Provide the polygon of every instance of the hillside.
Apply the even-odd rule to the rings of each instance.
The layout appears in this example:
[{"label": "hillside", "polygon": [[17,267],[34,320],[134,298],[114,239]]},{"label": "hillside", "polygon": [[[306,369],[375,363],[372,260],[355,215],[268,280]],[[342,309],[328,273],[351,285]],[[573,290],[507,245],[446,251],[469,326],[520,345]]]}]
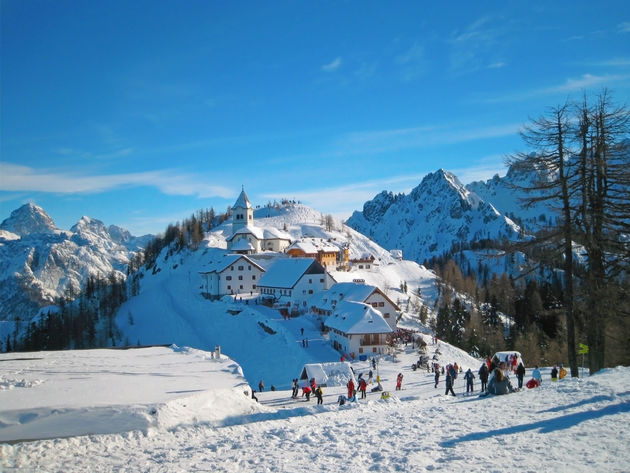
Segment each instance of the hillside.
[{"label": "hillside", "polygon": [[[320,334],[321,321],[312,315],[284,321],[279,312],[256,304],[255,299],[234,301],[229,297],[219,301],[210,301],[202,296],[202,278],[199,273],[213,260],[226,252],[225,235],[231,234],[231,225],[228,221],[207,234],[203,244],[198,250],[185,250],[173,254],[166,248],[151,269],[143,268],[139,274],[141,291],[121,306],[116,321],[123,334],[123,340],[132,345],[172,344],[212,351],[219,344],[224,352],[232,354],[242,367],[247,378],[253,380],[262,372],[267,372],[268,382],[280,387],[288,387],[291,380],[290,372],[311,361],[336,361],[340,356]],[[273,209],[275,214],[256,219],[256,225],[262,227],[285,228],[295,238],[302,236],[326,238],[340,247],[348,243],[351,256],[374,255],[378,264],[374,270],[331,271],[331,275],[339,282],[360,279],[380,287],[406,310],[406,302],[419,287],[425,304],[432,305],[436,296],[434,274],[416,263],[396,260],[386,251],[364,236],[349,228],[327,231],[319,225],[320,214],[302,205],[294,204],[282,209]],[[281,255],[269,252],[250,256],[264,267]],[[301,340],[299,334],[302,327],[309,340],[309,350],[294,350]],[[408,294],[403,294],[399,286],[403,281],[407,282]],[[277,333],[271,337],[264,330],[263,325]],[[283,361],[269,366],[269,359]],[[260,209],[258,215],[272,210]],[[242,349],[246,346],[253,347],[252,351]]]}]

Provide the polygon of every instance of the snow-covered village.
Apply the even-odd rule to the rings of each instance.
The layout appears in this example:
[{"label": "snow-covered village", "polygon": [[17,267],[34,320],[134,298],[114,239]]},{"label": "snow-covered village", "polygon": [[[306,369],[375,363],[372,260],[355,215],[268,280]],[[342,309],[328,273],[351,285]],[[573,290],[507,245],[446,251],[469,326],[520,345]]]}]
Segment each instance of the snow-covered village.
[{"label": "snow-covered village", "polygon": [[61,5],[1,2],[2,100],[0,179],[0,472],[168,472],[425,471],[630,472],[630,192],[629,5],[615,0],[524,8],[511,4],[434,6],[345,4],[308,6],[292,4],[249,5],[249,10],[207,2],[177,5],[171,2],[65,2]]}]

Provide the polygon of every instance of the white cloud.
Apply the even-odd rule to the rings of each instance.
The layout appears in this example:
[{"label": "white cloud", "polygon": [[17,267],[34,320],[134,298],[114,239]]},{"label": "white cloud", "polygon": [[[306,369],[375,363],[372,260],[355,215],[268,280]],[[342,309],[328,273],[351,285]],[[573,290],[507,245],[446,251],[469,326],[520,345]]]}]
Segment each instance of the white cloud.
[{"label": "white cloud", "polygon": [[618,32],[623,33],[630,33],[630,22],[623,22],[618,25]]},{"label": "white cloud", "polygon": [[342,63],[342,59],[341,57],[337,57],[331,62],[322,66],[321,69],[326,72],[333,72],[337,70],[341,65]]},{"label": "white cloud", "polygon": [[202,177],[193,174],[181,173],[176,170],[161,170],[133,173],[93,175],[50,170],[39,170],[28,167],[6,162],[0,162],[0,173],[3,177],[0,181],[0,191],[16,192],[20,191],[65,194],[88,194],[99,193],[122,187],[136,187],[143,186],[154,187],[169,195],[195,195],[200,198],[212,197],[216,196],[226,198],[233,196],[233,190],[219,186],[213,186],[206,183]]},{"label": "white cloud", "polygon": [[512,93],[513,94],[497,95],[483,99],[478,101],[485,103],[497,103],[526,100],[537,97],[558,94],[565,94],[582,91],[594,88],[604,87],[613,82],[625,81],[630,79],[630,74],[620,74],[614,75],[610,74],[602,75],[593,75],[588,73],[576,78],[568,78],[564,83],[532,90]]}]

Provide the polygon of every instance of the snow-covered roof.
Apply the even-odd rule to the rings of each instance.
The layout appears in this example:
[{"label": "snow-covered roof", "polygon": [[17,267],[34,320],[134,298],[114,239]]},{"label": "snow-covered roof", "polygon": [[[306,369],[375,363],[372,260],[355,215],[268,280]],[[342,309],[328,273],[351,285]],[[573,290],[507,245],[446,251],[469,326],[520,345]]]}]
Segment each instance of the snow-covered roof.
[{"label": "snow-covered roof", "polygon": [[231,250],[234,251],[254,251],[255,249],[253,245],[246,239],[239,239],[235,244],[231,245]]},{"label": "snow-covered roof", "polygon": [[267,271],[260,280],[258,286],[278,288],[293,288],[302,276],[308,272],[312,274],[324,274],[325,270],[314,258],[279,258],[269,267]]},{"label": "snow-covered roof", "polygon": [[398,310],[398,306],[382,291],[376,286],[365,284],[360,284],[353,282],[339,282],[334,284],[331,288],[326,291],[315,294],[309,301],[310,305],[323,310],[334,310],[336,304],[342,301],[365,302],[374,292],[378,292]]},{"label": "snow-covered roof", "polygon": [[253,208],[244,190],[245,189],[243,189],[236,201],[232,209],[240,208],[244,208],[248,209]]},{"label": "snow-covered roof", "polygon": [[299,240],[293,243],[287,250],[294,249],[298,249],[302,251],[307,254],[316,254],[321,251],[324,252],[339,252],[339,247],[336,246],[328,242],[327,240],[319,238],[308,238]]},{"label": "snow-covered roof", "polygon": [[346,362],[330,362],[326,363],[319,363],[305,364],[301,372],[299,380],[309,380],[314,377],[318,385],[331,387],[332,386],[345,386],[347,382],[351,379],[356,382],[350,363]]},{"label": "snow-covered roof", "polygon": [[252,265],[264,272],[265,270],[258,264],[246,256],[241,254],[227,254],[220,257],[221,258],[209,262],[208,264],[204,269],[204,271],[200,271],[202,274],[207,273],[215,272],[219,273],[223,271],[229,267],[233,265],[238,261],[242,259],[248,264]]},{"label": "snow-covered roof", "polygon": [[238,235],[253,235],[256,239],[260,240],[264,240],[264,234],[263,230],[258,227],[252,225],[248,225],[241,228],[234,232],[227,240],[230,241],[234,239]]},{"label": "snow-covered roof", "polygon": [[291,237],[288,233],[278,229],[274,227],[267,227],[263,229],[263,235],[265,240],[275,239],[279,239],[291,241]]},{"label": "snow-covered roof", "polygon": [[392,329],[379,311],[364,303],[347,301],[343,301],[336,305],[335,311],[324,323],[327,327],[335,329],[346,334],[387,333],[392,333]]}]

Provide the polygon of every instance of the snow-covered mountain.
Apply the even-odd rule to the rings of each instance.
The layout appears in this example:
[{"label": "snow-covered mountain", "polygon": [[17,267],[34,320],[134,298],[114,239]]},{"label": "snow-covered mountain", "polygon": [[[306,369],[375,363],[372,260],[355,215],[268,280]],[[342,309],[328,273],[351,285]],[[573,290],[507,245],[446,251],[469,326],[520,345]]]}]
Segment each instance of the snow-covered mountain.
[{"label": "snow-covered mountain", "polygon": [[553,223],[557,215],[547,202],[538,202],[527,207],[523,207],[523,199],[534,197],[541,194],[527,194],[520,189],[533,187],[535,182],[551,180],[556,177],[547,171],[541,171],[536,175],[519,170],[511,166],[505,176],[501,178],[498,174],[486,181],[476,181],[466,185],[467,189],[477,195],[485,201],[490,203],[502,214],[517,219],[527,232],[534,232],[542,226]]},{"label": "snow-covered mountain", "polygon": [[441,169],[433,173],[429,174],[407,195],[383,191],[372,200],[365,203],[362,211],[355,211],[347,221],[347,225],[368,236],[387,249],[401,249],[405,258],[419,262],[447,251],[452,247],[453,243],[505,238],[509,240],[518,239],[520,229],[511,219],[498,211],[496,207],[462,184],[455,175],[447,171]]},{"label": "snow-covered mountain", "polygon": [[114,271],[123,276],[127,265],[138,249],[138,245],[144,237],[138,239],[130,236],[125,230],[114,227],[113,235],[101,221],[84,216],[68,231],[58,229],[49,215],[39,205],[27,204],[12,212],[10,217],[0,223],[0,320],[14,320],[17,316],[23,321],[29,320],[40,308],[51,304],[59,297],[77,293],[84,285],[89,276],[105,278]]}]

